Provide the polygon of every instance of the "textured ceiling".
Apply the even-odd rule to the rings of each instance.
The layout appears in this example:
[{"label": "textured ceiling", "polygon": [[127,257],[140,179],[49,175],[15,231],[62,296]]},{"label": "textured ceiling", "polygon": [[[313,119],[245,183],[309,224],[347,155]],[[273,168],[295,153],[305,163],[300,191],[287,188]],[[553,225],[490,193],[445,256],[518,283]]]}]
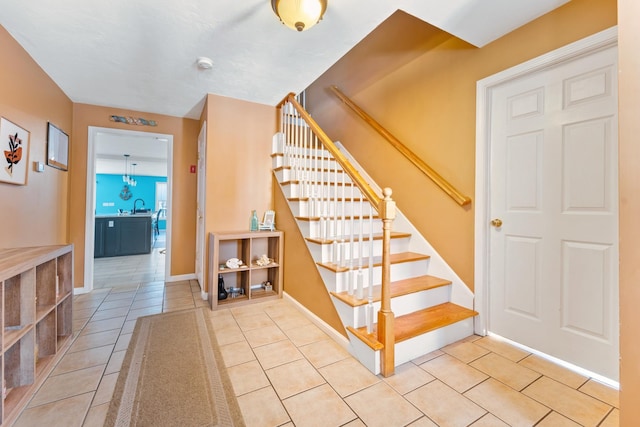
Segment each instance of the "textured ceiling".
[{"label": "textured ceiling", "polygon": [[[288,92],[300,92],[396,10],[401,9],[476,46],[480,47],[568,1],[558,0],[330,0],[324,20],[306,32],[296,33],[280,23],[272,12],[269,0],[57,0],[1,0],[0,22],[58,85],[73,102],[105,106],[199,119],[205,95],[209,93],[275,106]],[[196,59],[201,56],[211,57],[215,65],[209,71],[196,68]]]}]

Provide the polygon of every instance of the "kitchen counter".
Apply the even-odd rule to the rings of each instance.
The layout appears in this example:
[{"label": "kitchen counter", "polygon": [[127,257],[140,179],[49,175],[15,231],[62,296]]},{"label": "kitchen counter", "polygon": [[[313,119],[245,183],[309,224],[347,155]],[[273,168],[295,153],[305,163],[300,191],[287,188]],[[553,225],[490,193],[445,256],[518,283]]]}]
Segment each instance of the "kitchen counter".
[{"label": "kitchen counter", "polygon": [[126,214],[110,214],[96,215],[95,220],[94,258],[104,257],[123,256],[141,254],[147,254],[151,252],[152,241],[153,237],[152,228],[152,213]]},{"label": "kitchen counter", "polygon": [[134,214],[128,213],[118,214],[120,213],[108,214],[99,214],[94,217],[96,218],[103,218],[124,217],[143,217],[147,216],[150,217],[154,214],[151,212],[146,212],[144,213],[138,213]]}]

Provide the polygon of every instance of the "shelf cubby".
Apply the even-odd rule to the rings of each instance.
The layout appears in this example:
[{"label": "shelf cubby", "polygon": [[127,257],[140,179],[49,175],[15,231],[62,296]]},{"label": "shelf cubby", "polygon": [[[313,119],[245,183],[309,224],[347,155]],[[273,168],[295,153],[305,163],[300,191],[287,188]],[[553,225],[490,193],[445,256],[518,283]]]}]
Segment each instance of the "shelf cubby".
[{"label": "shelf cubby", "polygon": [[[282,231],[259,231],[257,232],[218,232],[210,233],[209,240],[209,285],[208,290],[210,309],[250,303],[253,299],[276,298],[282,297]],[[218,278],[220,274],[223,279],[227,295],[226,299],[218,300]],[[225,263],[232,258],[238,258],[244,262],[240,268],[229,268]],[[256,263],[264,254],[273,262],[262,266]],[[268,281],[272,287],[268,292],[262,285]]]},{"label": "shelf cubby", "polygon": [[11,425],[20,411],[65,351],[72,335],[73,245],[59,245],[28,248],[0,249],[0,321],[2,325],[0,363],[0,382],[3,386],[4,397],[0,402],[0,425]]},{"label": "shelf cubby", "polygon": [[61,348],[69,341],[72,336],[73,331],[72,314],[72,297],[68,295],[56,306],[56,335],[57,349]]}]

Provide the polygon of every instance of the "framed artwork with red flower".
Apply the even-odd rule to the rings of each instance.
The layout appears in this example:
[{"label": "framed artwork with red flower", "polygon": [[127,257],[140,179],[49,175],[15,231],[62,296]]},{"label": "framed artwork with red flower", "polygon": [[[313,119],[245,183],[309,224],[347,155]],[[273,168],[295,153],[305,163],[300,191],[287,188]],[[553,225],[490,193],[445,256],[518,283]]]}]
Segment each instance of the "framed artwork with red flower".
[{"label": "framed artwork with red flower", "polygon": [[3,116],[0,120],[0,151],[4,160],[0,169],[0,182],[21,185],[26,185],[27,181],[27,177],[30,133],[26,130],[6,119]]}]

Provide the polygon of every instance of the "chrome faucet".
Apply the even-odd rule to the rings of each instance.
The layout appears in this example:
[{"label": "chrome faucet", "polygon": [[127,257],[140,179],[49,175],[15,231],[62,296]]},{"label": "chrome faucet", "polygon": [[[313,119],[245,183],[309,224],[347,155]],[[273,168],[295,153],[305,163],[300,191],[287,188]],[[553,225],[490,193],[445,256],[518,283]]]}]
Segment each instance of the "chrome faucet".
[{"label": "chrome faucet", "polygon": [[145,203],[143,199],[139,198],[135,200],[133,206],[133,214],[137,213],[136,212],[136,203],[139,201],[143,202],[142,203],[142,207],[146,206],[145,205]]}]

